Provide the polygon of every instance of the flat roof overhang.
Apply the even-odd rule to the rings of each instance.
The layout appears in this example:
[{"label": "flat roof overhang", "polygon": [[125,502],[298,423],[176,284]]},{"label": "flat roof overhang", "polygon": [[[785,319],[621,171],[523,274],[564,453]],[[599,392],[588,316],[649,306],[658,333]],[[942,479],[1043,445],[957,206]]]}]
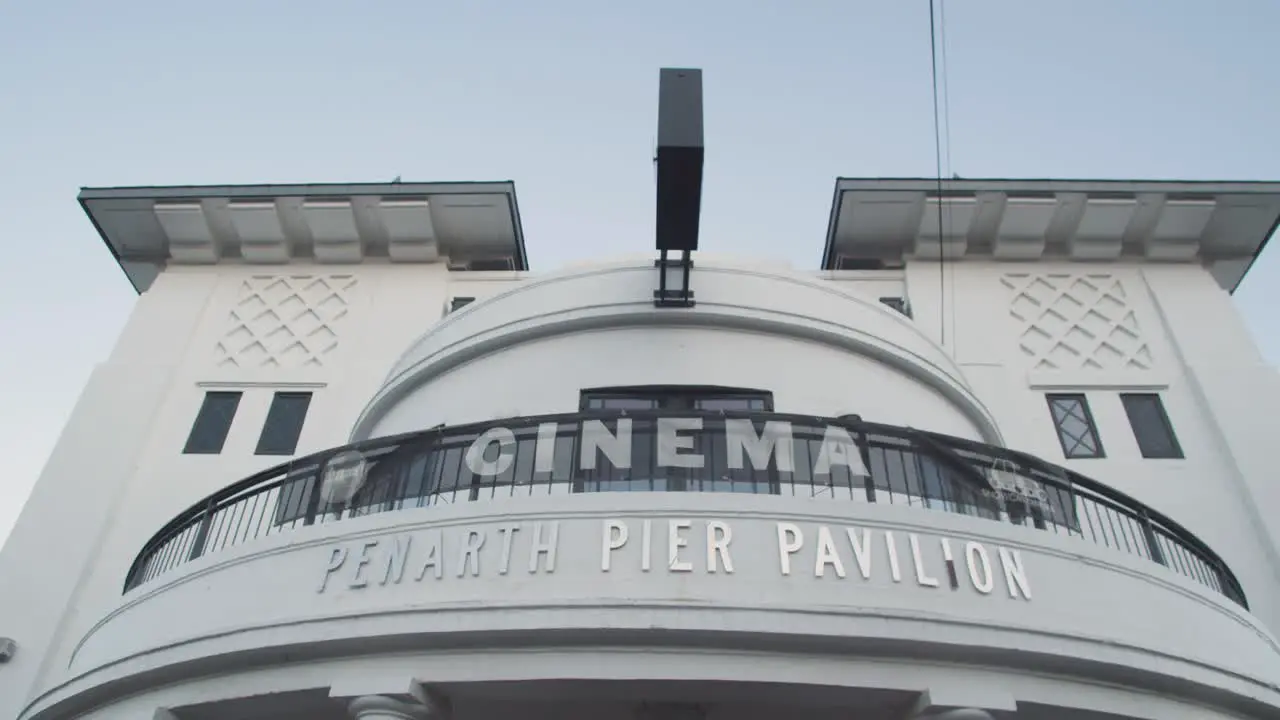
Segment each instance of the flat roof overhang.
[{"label": "flat roof overhang", "polygon": [[144,292],[167,264],[209,265],[227,262],[280,266],[298,260],[336,264],[359,263],[370,257],[405,263],[446,262],[455,270],[528,270],[528,263],[513,181],[498,182],[313,184],[82,188],[77,199],[137,292]]},{"label": "flat roof overhang", "polygon": [[839,178],[836,182],[822,263],[823,270],[863,267],[867,261],[980,257],[1007,261],[1053,259],[1084,261],[1126,260],[1160,262],[1199,262],[1208,268],[1222,288],[1234,292],[1280,223],[1280,182],[994,179],[870,178]]}]

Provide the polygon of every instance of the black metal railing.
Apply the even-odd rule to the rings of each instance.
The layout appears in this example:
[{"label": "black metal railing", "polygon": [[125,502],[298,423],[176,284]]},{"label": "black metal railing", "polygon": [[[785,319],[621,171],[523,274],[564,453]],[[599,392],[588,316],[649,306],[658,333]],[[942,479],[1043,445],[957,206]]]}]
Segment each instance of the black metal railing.
[{"label": "black metal railing", "polygon": [[1105,485],[1023,453],[933,433],[865,422],[853,415],[837,419],[767,413],[721,412],[590,412],[519,418],[455,427],[443,427],[359,443],[319,453],[264,471],[217,493],[179,515],[154,536],[135,559],[124,584],[127,591],[191,560],[264,536],[361,515],[504,497],[626,491],[681,492],[730,492],[828,498],[856,502],[902,504],[977,517],[1068,535],[1149,559],[1209,587],[1247,608],[1246,596],[1228,567],[1209,547],[1172,520]]}]

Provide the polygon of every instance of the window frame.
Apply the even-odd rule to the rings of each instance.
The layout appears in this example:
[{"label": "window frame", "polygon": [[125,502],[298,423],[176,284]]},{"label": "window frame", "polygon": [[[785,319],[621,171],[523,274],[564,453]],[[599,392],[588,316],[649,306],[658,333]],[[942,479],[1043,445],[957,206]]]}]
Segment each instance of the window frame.
[{"label": "window frame", "polygon": [[[1091,410],[1087,395],[1083,393],[1047,393],[1045,396],[1054,430],[1064,456],[1067,460],[1088,459],[1104,459],[1106,454],[1099,429]],[[1071,454],[1063,428],[1055,413],[1055,401],[1069,400],[1078,401],[1085,422],[1094,442],[1096,450],[1095,454]],[[1076,442],[1077,446],[1083,443]]]},{"label": "window frame", "polygon": [[[312,391],[303,391],[290,390],[286,391],[278,391],[274,393],[253,454],[263,456],[289,456],[294,455],[308,416],[313,396]],[[286,451],[283,445],[276,447],[264,447],[268,437],[268,433],[272,426],[273,416],[277,411],[277,407],[282,399],[294,400],[305,398],[305,403],[300,414],[300,418],[293,432],[292,443]]]},{"label": "window frame", "polygon": [[[698,400],[721,400],[737,398],[762,401],[762,409],[736,410],[731,412],[774,412],[773,392],[751,388],[693,385],[650,385],[646,386],[626,386],[586,388],[579,391],[579,410],[583,412],[600,411],[605,409],[588,407],[593,399],[618,399],[653,400],[657,401],[652,408],[634,408],[638,411],[647,410],[673,412],[693,412],[701,410],[697,406]],[[689,402],[676,405],[664,404],[664,400],[678,399]]]},{"label": "window frame", "polygon": [[[222,453],[243,397],[243,391],[210,390],[205,392],[203,399],[190,428],[182,453],[188,455],[217,455]],[[201,422],[207,419],[207,413],[212,413],[211,402],[214,398],[221,399],[231,399],[230,409],[217,441],[206,446],[196,447],[197,430],[202,428]]]},{"label": "window frame", "polygon": [[[1126,392],[1120,394],[1120,399],[1136,443],[1144,459],[1185,459],[1185,455],[1159,393],[1145,392]],[[1172,454],[1148,454],[1148,449],[1144,447],[1131,411],[1129,403],[1131,399],[1153,400],[1157,417],[1167,438]]]}]

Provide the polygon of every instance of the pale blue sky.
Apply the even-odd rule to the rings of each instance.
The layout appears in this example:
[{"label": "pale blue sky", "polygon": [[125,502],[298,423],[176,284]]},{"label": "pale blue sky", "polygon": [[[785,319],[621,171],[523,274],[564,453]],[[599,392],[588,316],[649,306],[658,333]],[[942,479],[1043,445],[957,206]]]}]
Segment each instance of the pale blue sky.
[{"label": "pale blue sky", "polygon": [[[79,186],[280,182],[514,179],[531,261],[536,269],[599,255],[651,248],[657,69],[666,65],[704,68],[707,144],[702,244],[714,252],[785,256],[800,268],[818,264],[836,176],[928,176],[934,174],[928,0],[597,1],[477,2],[295,0],[222,2],[13,0],[0,3],[0,358],[0,538],[4,538],[93,365],[106,356],[136,297],[74,200]],[[945,7],[950,110],[950,171],[964,176],[1280,180],[1280,96],[1273,47],[1280,6],[1275,0],[950,0]],[[1280,360],[1280,250],[1261,259],[1236,299],[1271,363]]]}]

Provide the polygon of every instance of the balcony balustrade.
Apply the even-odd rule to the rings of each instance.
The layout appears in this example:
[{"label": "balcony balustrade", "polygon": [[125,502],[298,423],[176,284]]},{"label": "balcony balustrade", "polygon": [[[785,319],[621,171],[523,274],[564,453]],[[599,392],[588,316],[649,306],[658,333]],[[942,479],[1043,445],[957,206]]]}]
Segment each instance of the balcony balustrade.
[{"label": "balcony balustrade", "polygon": [[263,537],[360,516],[454,503],[517,499],[524,496],[611,492],[718,492],[791,496],[845,502],[902,504],[1067,535],[1144,558],[1207,586],[1247,608],[1244,592],[1228,567],[1209,547],[1172,520],[1105,485],[1023,453],[944,435],[862,421],[859,417],[826,418],[759,412],[591,412],[516,418],[455,427],[441,427],[363,442],[296,459],[253,476],[214,494],[173,519],[148,542],[136,558],[124,583],[126,592],[198,558]]}]

